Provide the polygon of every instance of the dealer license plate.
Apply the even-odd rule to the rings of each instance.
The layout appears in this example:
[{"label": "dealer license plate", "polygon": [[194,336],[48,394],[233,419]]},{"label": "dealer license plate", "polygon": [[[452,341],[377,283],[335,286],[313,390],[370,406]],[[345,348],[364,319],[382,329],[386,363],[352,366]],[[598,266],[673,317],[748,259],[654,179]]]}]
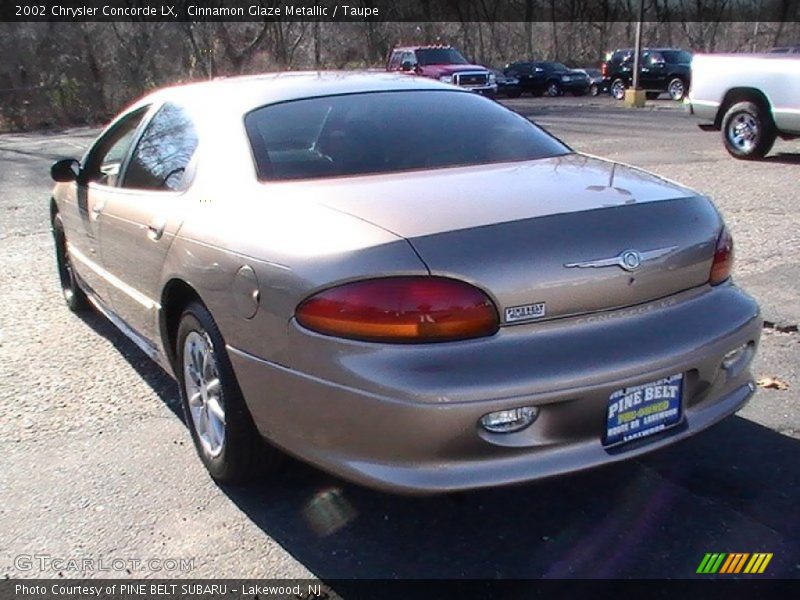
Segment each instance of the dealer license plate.
[{"label": "dealer license plate", "polygon": [[610,395],[607,411],[607,420],[604,445],[611,446],[642,438],[670,428],[678,424],[681,418],[683,373],[652,382],[615,391]]}]

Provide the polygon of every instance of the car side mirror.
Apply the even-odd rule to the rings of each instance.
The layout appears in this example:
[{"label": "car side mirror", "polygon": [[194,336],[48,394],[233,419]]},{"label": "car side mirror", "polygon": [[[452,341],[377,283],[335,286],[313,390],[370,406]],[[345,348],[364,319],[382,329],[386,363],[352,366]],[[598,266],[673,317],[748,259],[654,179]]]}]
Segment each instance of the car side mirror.
[{"label": "car side mirror", "polygon": [[54,181],[59,182],[67,182],[76,181],[79,179],[81,171],[79,162],[73,158],[69,158],[60,160],[54,163],[51,168],[51,176]]},{"label": "car side mirror", "polygon": [[401,69],[404,71],[409,71],[413,70],[413,63],[408,60],[404,60],[401,65]]}]

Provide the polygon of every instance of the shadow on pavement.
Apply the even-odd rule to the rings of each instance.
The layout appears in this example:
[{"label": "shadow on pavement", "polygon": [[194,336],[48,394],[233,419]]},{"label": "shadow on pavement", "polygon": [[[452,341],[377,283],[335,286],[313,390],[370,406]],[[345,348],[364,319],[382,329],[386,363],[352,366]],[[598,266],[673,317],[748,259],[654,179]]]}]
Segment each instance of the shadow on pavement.
[{"label": "shadow on pavement", "polygon": [[[692,577],[705,552],[775,552],[769,575],[800,578],[797,507],[800,500],[800,442],[735,416],[700,436],[641,460],[559,479],[520,486],[426,498],[392,496],[337,481],[310,468],[294,463],[280,475],[280,483],[266,482],[247,490],[227,490],[228,494],[255,523],[322,579],[357,578],[447,578]],[[338,511],[353,519],[337,531],[322,535],[313,515],[315,510],[336,524]],[[327,507],[318,506],[331,489],[338,491]]]},{"label": "shadow on pavement", "polygon": [[136,371],[143,380],[149,385],[162,401],[181,421],[183,416],[178,387],[175,381],[157,365],[140,349],[134,344],[100,313],[93,309],[76,314],[81,320],[95,332],[108,340]]},{"label": "shadow on pavement", "polygon": [[800,165],[800,153],[789,153],[781,152],[776,154],[767,156],[763,160],[766,162],[778,163],[787,164]]}]

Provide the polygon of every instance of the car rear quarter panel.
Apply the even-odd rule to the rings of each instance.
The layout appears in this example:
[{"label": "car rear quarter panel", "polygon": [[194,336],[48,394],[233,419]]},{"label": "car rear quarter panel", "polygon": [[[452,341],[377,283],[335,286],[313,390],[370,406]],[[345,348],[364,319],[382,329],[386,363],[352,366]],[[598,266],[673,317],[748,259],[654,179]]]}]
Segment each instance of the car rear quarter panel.
[{"label": "car rear quarter panel", "polygon": [[[336,211],[308,203],[285,205],[267,186],[253,197],[228,203],[224,209],[198,208],[185,223],[173,245],[164,272],[164,284],[173,279],[185,281],[196,291],[213,315],[227,344],[265,359],[287,364],[287,325],[300,302],[314,292],[339,283],[383,275],[424,275],[429,273],[407,241],[375,226]],[[255,274],[258,287],[251,287],[236,274],[244,267],[249,267]],[[253,317],[242,308],[251,304],[257,289],[257,311]]]}]

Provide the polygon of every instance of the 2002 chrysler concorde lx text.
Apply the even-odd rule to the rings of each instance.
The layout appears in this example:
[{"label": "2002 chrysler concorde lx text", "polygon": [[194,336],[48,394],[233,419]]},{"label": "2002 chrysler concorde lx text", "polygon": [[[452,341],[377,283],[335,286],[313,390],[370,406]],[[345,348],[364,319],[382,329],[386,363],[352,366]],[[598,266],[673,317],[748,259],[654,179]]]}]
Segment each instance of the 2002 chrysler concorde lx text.
[{"label": "2002 chrysler concorde lx text", "polygon": [[635,456],[691,436],[738,410],[755,391],[749,368],[762,326],[756,302],[732,283],[733,241],[711,201],[698,193],[638,169],[576,153],[531,122],[491,100],[437,81],[393,74],[289,73],[213,81],[157,91],[130,106],[103,132],[81,160],[67,159],[55,163],[51,216],[61,283],[68,305],[76,311],[91,303],[179,381],[187,422],[199,455],[214,478],[235,483],[276,466],[282,450],[355,482],[391,490],[430,492],[491,486],[563,474]]}]

